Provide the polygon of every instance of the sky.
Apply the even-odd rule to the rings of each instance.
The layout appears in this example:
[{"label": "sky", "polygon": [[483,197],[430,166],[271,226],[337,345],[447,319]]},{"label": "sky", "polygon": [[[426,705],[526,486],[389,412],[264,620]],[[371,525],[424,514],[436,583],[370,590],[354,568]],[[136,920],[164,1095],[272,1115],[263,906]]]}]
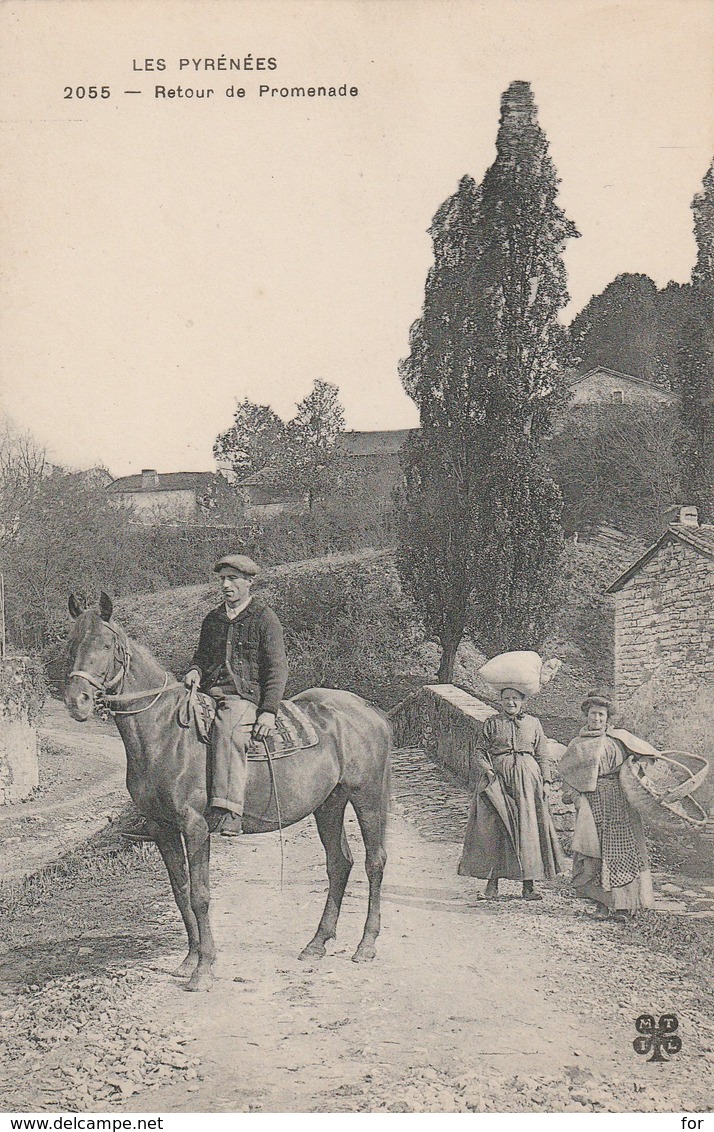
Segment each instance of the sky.
[{"label": "sky", "polygon": [[[566,251],[572,316],[621,272],[646,272],[659,286],[688,280],[695,255],[690,204],[711,159],[714,139],[713,4],[706,0],[484,0],[54,0],[6,0],[0,11],[0,152],[2,163],[0,373],[2,408],[19,427],[30,429],[55,461],[77,467],[104,465],[117,477],[149,467],[162,471],[211,469],[213,439],[229,427],[237,398],[267,403],[287,419],[318,378],[338,384],[349,429],[402,428],[418,424],[417,410],[400,387],[397,366],[408,353],[408,329],[420,312],[432,252],[428,230],[433,214],[466,172],[479,181],[494,158],[501,94],[514,79],[529,80],[561,182],[559,202],[582,234]],[[359,90],[357,97],[313,99],[258,95],[260,87],[346,85]],[[155,86],[176,87],[214,90],[207,99],[156,97]],[[241,70],[206,70],[203,59],[241,59]],[[92,85],[109,87],[109,98],[77,98]],[[276,69],[256,72],[256,60],[271,58]],[[226,88],[243,86],[244,98],[226,97]]]}]

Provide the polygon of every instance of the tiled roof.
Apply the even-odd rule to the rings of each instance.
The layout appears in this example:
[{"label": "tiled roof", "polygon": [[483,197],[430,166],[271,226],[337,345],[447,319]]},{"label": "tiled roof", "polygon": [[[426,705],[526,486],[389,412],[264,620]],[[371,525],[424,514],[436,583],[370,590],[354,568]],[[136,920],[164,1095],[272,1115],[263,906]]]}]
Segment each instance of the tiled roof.
[{"label": "tiled roof", "polygon": [[679,523],[674,523],[668,528],[682,541],[687,543],[702,553],[714,556],[714,526],[706,525],[696,527]]},{"label": "tiled roof", "polygon": [[584,373],[575,373],[571,374],[570,382],[571,386],[575,386],[582,382],[599,374],[607,375],[621,381],[631,383],[664,395],[672,399],[676,395],[670,390],[663,386],[648,380],[602,366],[597,366]]},{"label": "tiled roof", "polygon": [[363,456],[393,454],[399,453],[407,439],[414,430],[408,429],[398,430],[366,431],[352,431],[344,432],[340,437],[338,443],[340,450],[349,456]]},{"label": "tiled roof", "polygon": [[249,476],[237,482],[237,487],[264,486],[262,485],[272,486],[272,480],[269,468],[263,468],[253,473]]},{"label": "tiled roof", "polygon": [[[403,429],[401,430],[367,431],[351,431],[342,433],[337,442],[336,449],[339,454],[347,458],[386,455],[395,455],[399,453],[407,439],[414,430]],[[268,468],[257,471],[239,482],[238,487],[260,486],[272,478]]]},{"label": "tiled roof", "polygon": [[699,553],[714,560],[714,526],[692,526],[680,523],[672,523],[658,540],[606,590],[609,595],[620,591],[628,581],[644,567],[668,541],[676,540],[691,547]]},{"label": "tiled roof", "polygon": [[[152,487],[148,491],[207,490],[215,479],[215,474],[211,472],[172,472],[158,474],[158,486]],[[136,474],[117,478],[107,487],[107,491],[112,492],[133,493],[142,492],[142,474]]]}]

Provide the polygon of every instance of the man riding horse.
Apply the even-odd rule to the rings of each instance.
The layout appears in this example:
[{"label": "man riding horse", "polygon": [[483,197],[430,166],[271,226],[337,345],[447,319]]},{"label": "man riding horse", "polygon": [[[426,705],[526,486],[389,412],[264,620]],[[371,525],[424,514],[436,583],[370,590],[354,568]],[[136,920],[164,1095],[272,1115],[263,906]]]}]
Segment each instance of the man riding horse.
[{"label": "man riding horse", "polygon": [[[213,789],[209,792],[206,747],[199,728],[189,725],[184,684],[176,682],[143,644],[131,639],[114,619],[112,599],[103,591],[98,606],[88,608],[70,594],[69,609],[74,622],[68,637],[65,703],[74,720],[88,720],[99,692],[113,715],[127,755],[127,788],[163,858],[187,934],[189,951],[175,974],[188,978],[187,990],[209,990],[216,953],[210,923],[210,836],[207,818],[216,812],[235,828],[237,822],[224,814],[243,815],[244,833],[264,833],[288,827],[313,813],[326,857],[329,890],[317,930],[299,956],[310,963],[325,956],[327,943],[335,938],[341,906],[353,862],[343,823],[347,803],[353,805],[365,848],[365,869],[369,884],[368,912],[354,961],[373,960],[380,927],[380,893],[386,859],[385,840],[389,801],[391,727],[379,711],[352,692],[326,688],[305,689],[287,703],[303,714],[315,732],[316,742],[285,757],[244,760],[248,734],[269,735],[285,687],[286,669],[281,627],[273,611],[249,590],[258,568],[247,558],[231,555],[215,564],[224,592],[224,604],[205,618],[193,668],[187,674],[188,685],[217,691],[220,704]],[[240,748],[237,761],[230,739]]]},{"label": "man riding horse", "polygon": [[212,807],[207,817],[210,830],[228,837],[241,834],[247,772],[247,749],[250,739],[262,741],[275,731],[277,711],[285,693],[287,669],[282,627],[277,616],[264,599],[251,593],[251,587],[259,573],[259,568],[248,556],[230,553],[217,561],[213,569],[220,577],[223,602],[206,616],[201,627],[199,643],[183,683],[190,689],[199,688],[216,700],[216,714],[211,733],[212,761],[210,795]]}]

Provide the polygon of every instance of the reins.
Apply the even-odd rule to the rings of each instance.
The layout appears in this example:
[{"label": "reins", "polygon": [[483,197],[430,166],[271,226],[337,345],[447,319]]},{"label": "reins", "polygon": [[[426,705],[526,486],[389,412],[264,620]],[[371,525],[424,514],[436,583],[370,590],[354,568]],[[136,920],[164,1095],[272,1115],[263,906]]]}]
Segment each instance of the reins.
[{"label": "reins", "polygon": [[280,885],[281,893],[283,890],[284,868],[284,846],[283,829],[278,791],[273,764],[273,757],[271,753],[266,739],[261,740],[265,749],[273,789],[275,796],[280,842],[281,861],[280,876]]},{"label": "reins", "polygon": [[[95,696],[96,701],[113,715],[135,715],[146,711],[155,705],[165,692],[183,685],[176,681],[169,685],[169,673],[166,672],[163,686],[139,692],[107,695],[101,690]],[[106,701],[130,703],[148,696],[154,696],[150,703],[143,707],[133,710],[124,710],[112,708]]]}]

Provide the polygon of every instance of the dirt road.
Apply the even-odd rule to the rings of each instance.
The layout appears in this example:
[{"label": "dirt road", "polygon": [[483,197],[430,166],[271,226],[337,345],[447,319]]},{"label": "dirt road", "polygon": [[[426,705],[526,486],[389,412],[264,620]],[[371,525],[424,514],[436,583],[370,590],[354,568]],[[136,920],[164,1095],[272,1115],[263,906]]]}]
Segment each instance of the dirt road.
[{"label": "dirt road", "polygon": [[109,815],[127,802],[125,785],[126,759],[123,745],[114,727],[93,719],[83,724],[73,721],[61,702],[52,698],[45,704],[40,729],[42,743],[41,788],[33,799],[0,807],[0,875],[4,884],[18,880],[47,865],[106,825]]},{"label": "dirt road", "polygon": [[[619,925],[596,923],[569,895],[566,882],[546,888],[543,904],[523,903],[514,883],[497,904],[477,899],[483,883],[456,876],[464,811],[462,793],[434,768],[415,769],[414,756],[396,756],[382,929],[375,963],[360,966],[350,962],[366,913],[366,887],[355,821],[348,828],[356,862],[345,900],[337,944],[322,962],[304,965],[296,957],[313,932],[324,901],[325,881],[322,849],[311,821],[285,832],[285,886],[280,890],[280,845],[275,835],[213,840],[213,922],[220,954],[212,993],[190,995],[168,974],[184,953],[178,919],[156,851],[134,856],[110,876],[90,872],[14,917],[0,963],[7,991],[0,1008],[6,1043],[4,1104],[11,1109],[163,1111],[705,1111],[711,1107],[714,1040],[711,983],[712,951],[701,931],[712,922],[714,883],[679,888],[691,932],[691,956],[680,929],[686,918],[671,911],[648,914],[645,935]],[[683,1049],[669,1061],[651,1063],[633,1050],[636,1017],[676,1012]]]},{"label": "dirt road", "polygon": [[[711,1091],[701,1075],[714,1067],[714,1035],[703,1027],[703,990],[674,962],[626,943],[619,928],[593,923],[553,889],[539,907],[514,896],[496,905],[476,899],[480,883],[456,877],[457,846],[427,842],[407,819],[395,817],[391,828],[389,874],[384,901],[384,927],[376,963],[364,967],[350,962],[365,912],[366,888],[361,875],[351,883],[336,947],[320,964],[305,966],[296,959],[319,917],[324,887],[319,845],[310,825],[287,834],[284,891],[279,892],[279,848],[272,837],[216,845],[214,919],[221,955],[216,993],[197,997],[169,991],[162,996],[161,1022],[193,1034],[192,1054],[200,1059],[202,1079],[189,1094],[182,1085],[134,1098],[137,1105],[204,1111],[246,1110],[289,1111],[406,1108],[452,1111],[474,1103],[477,1108],[542,1104],[580,1109],[614,1100],[623,1107],[662,1106],[670,1095],[675,1108],[698,1109],[711,1102]],[[686,1052],[665,1065],[644,1063],[633,1051],[634,1019],[642,1012],[677,1011]],[[508,1083],[517,1075],[524,1094]]]}]

